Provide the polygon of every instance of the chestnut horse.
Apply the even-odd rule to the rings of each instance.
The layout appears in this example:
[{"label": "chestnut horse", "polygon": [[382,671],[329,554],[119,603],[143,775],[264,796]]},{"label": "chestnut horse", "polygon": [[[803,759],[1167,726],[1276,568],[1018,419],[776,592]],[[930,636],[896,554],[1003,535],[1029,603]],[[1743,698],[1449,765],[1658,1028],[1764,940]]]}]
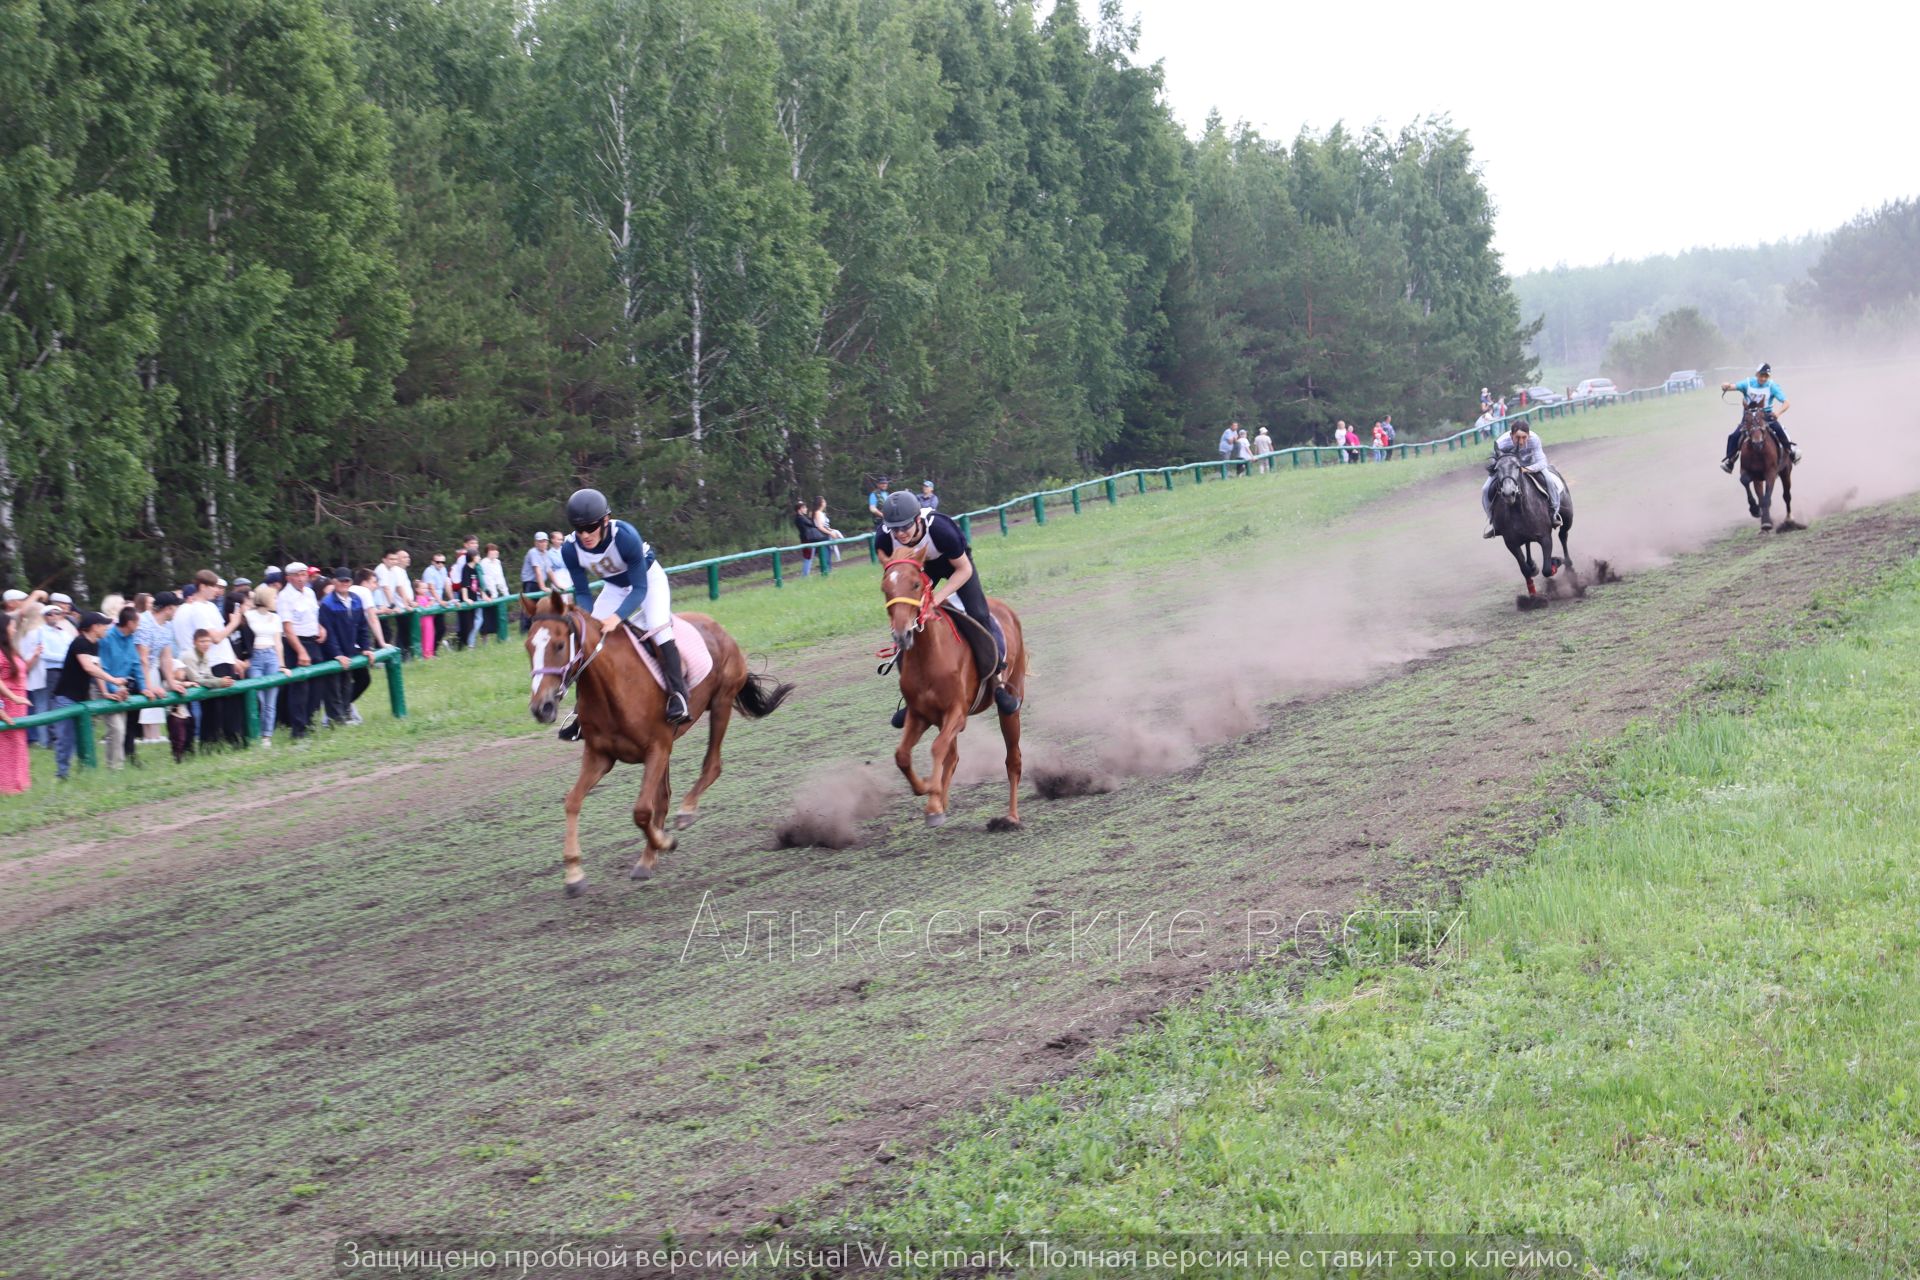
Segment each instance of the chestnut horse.
[{"label": "chestnut horse", "polygon": [[699,780],[687,793],[674,820],[684,830],[697,819],[699,799],[721,773],[721,748],[733,709],[758,719],[777,709],[794,687],[748,671],[745,655],[729,634],[714,620],[702,614],[675,614],[674,625],[699,630],[713,659],[712,671],[689,691],[690,722],[676,727],[665,718],[665,694],[627,638],[602,628],[600,623],[556,592],[524,605],[532,621],[525,641],[532,669],[530,712],[539,723],[552,724],[567,690],[576,686],[582,753],[579,777],[565,799],[565,890],[574,897],[586,888],[579,841],[579,812],[585,798],[617,762],[644,765],[644,778],[632,818],[645,835],[645,847],[630,874],[635,880],[651,877],[660,852],[673,850],[678,842],[662,828],[670,799],[668,764],[674,741],[705,713],[710,717],[707,747]]},{"label": "chestnut horse", "polygon": [[1750,514],[1759,518],[1761,532],[1771,531],[1774,527],[1771,511],[1774,487],[1777,479],[1785,505],[1785,528],[1791,528],[1791,476],[1793,465],[1792,457],[1781,449],[1766,420],[1764,405],[1748,402],[1743,409],[1740,444],[1740,478],[1747,500]]},{"label": "chestnut horse", "polygon": [[[894,646],[894,660],[906,714],[903,734],[894,759],[916,796],[926,796],[926,825],[937,827],[946,822],[950,788],[958,761],[957,740],[972,712],[995,707],[992,698],[980,696],[982,680],[970,643],[959,634],[956,623],[931,604],[933,585],[918,558],[902,554],[885,562],[881,580]],[[1004,602],[988,597],[988,604],[1005,635],[1008,654],[1002,682],[1015,697],[1025,699],[1026,657],[1020,619]],[[1020,714],[998,716],[1006,749],[1005,766],[1009,789],[1008,814],[989,823],[992,830],[1019,830],[1018,789],[1021,776]],[[912,751],[929,726],[936,728],[931,776],[923,780],[913,768]]]}]

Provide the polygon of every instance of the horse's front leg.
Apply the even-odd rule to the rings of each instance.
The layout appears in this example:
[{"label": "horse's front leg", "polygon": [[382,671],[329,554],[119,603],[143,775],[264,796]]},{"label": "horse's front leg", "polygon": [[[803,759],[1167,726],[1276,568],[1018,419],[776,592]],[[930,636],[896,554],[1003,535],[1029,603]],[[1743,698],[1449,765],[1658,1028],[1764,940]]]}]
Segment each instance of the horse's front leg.
[{"label": "horse's front leg", "polygon": [[565,800],[566,827],[563,857],[565,889],[568,896],[577,896],[584,891],[586,883],[581,857],[579,835],[579,814],[585,798],[611,768],[614,762],[612,757],[599,752],[587,744],[583,750],[580,773]]},{"label": "horse's front leg", "polygon": [[966,726],[966,706],[961,702],[948,711],[932,747],[933,766],[927,794],[926,823],[930,826],[940,826],[946,822],[950,788],[957,765],[957,738]]},{"label": "horse's front leg", "polygon": [[672,852],[677,846],[677,840],[665,832],[662,821],[670,801],[669,772],[671,736],[663,733],[648,749],[644,758],[645,777],[633,810],[633,820],[645,837],[645,848],[629,875],[634,879],[651,878],[660,852]]},{"label": "horse's front leg", "polygon": [[1750,516],[1759,517],[1761,508],[1758,495],[1752,483],[1743,476],[1742,481],[1742,486],[1748,505]]},{"label": "horse's front leg", "polygon": [[909,707],[902,737],[895,753],[896,764],[908,782],[915,797],[928,794],[929,783],[919,777],[913,765],[913,751],[929,726],[929,722]]}]

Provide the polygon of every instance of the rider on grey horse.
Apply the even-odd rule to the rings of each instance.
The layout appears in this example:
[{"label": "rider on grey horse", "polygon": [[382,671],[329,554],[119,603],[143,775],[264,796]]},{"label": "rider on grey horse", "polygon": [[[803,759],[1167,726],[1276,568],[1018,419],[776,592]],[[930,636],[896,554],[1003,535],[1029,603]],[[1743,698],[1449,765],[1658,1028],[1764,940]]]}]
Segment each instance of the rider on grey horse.
[{"label": "rider on grey horse", "polygon": [[1494,481],[1494,466],[1502,455],[1510,454],[1516,456],[1523,468],[1541,478],[1548,489],[1553,525],[1558,528],[1560,521],[1560,509],[1564,488],[1560,477],[1547,462],[1542,444],[1532,432],[1528,420],[1520,419],[1513,423],[1508,432],[1496,439],[1493,446],[1493,462],[1488,466],[1489,476],[1482,488],[1481,501],[1487,524],[1482,538],[1492,538],[1498,535],[1491,517],[1491,492]]}]

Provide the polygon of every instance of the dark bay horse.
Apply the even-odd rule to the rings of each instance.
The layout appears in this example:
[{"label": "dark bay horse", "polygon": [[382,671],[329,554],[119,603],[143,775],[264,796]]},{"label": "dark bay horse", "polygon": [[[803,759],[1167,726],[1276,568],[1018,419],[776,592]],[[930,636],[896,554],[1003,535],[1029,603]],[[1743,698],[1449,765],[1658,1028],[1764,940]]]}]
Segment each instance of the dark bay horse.
[{"label": "dark bay horse", "polygon": [[[957,741],[971,714],[995,706],[982,688],[984,681],[972,647],[956,628],[970,624],[941,616],[945,611],[931,606],[933,586],[918,558],[901,554],[884,563],[881,584],[895,648],[895,662],[906,715],[903,735],[895,753],[895,761],[916,796],[926,796],[926,824],[938,827],[946,822],[950,788],[958,762]],[[1021,624],[1016,614],[1002,601],[988,597],[988,604],[1006,637],[1007,655],[1003,683],[1016,698],[1025,697],[1026,655]],[[998,716],[1006,747],[1005,766],[1009,789],[1008,813],[989,824],[993,830],[1019,830],[1018,789],[1021,776],[1020,714]],[[937,728],[931,776],[923,780],[913,768],[912,751],[929,727]]]},{"label": "dark bay horse", "polygon": [[668,765],[674,742],[704,714],[709,717],[709,735],[700,777],[686,795],[674,822],[682,830],[695,821],[701,796],[721,773],[721,748],[733,709],[758,719],[778,708],[794,687],[749,671],[741,648],[717,622],[702,614],[675,614],[674,624],[699,630],[713,659],[712,671],[688,692],[692,721],[676,727],[665,718],[665,694],[627,638],[610,631],[602,648],[602,625],[555,593],[525,605],[532,622],[525,642],[532,669],[530,712],[539,723],[552,724],[568,687],[576,689],[582,753],[579,777],[565,799],[564,886],[569,897],[585,889],[579,842],[579,813],[584,799],[617,762],[643,765],[644,777],[632,818],[645,835],[645,848],[630,874],[635,880],[651,877],[660,852],[673,850],[678,842],[662,828],[670,797]]},{"label": "dark bay horse", "polygon": [[[1527,595],[1515,601],[1521,609],[1543,607],[1547,601],[1537,593],[1534,578],[1542,572],[1550,582],[1562,566],[1568,570],[1576,594],[1585,594],[1566,541],[1575,515],[1570,487],[1563,486],[1561,509],[1562,523],[1558,534],[1563,555],[1558,559],[1551,555],[1553,535],[1551,502],[1542,489],[1543,481],[1536,481],[1512,453],[1501,454],[1493,465],[1493,487],[1491,497],[1491,518],[1497,534],[1502,537],[1526,581]],[[1532,552],[1537,544],[1541,556],[1537,565]]]},{"label": "dark bay horse", "polygon": [[1792,457],[1781,449],[1767,423],[1763,404],[1748,403],[1744,406],[1740,430],[1740,478],[1747,500],[1750,514],[1759,518],[1761,532],[1774,530],[1771,509],[1774,485],[1778,481],[1786,512],[1783,528],[1792,527],[1791,492]]}]

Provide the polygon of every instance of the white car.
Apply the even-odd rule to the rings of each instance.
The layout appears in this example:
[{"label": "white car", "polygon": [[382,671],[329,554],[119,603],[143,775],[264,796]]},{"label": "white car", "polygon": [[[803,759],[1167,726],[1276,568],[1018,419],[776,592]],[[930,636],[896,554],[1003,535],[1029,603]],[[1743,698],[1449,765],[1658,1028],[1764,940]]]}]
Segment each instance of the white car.
[{"label": "white car", "polygon": [[1621,394],[1613,381],[1607,378],[1602,377],[1583,380],[1575,388],[1571,400],[1577,402],[1608,400],[1616,398]]}]

